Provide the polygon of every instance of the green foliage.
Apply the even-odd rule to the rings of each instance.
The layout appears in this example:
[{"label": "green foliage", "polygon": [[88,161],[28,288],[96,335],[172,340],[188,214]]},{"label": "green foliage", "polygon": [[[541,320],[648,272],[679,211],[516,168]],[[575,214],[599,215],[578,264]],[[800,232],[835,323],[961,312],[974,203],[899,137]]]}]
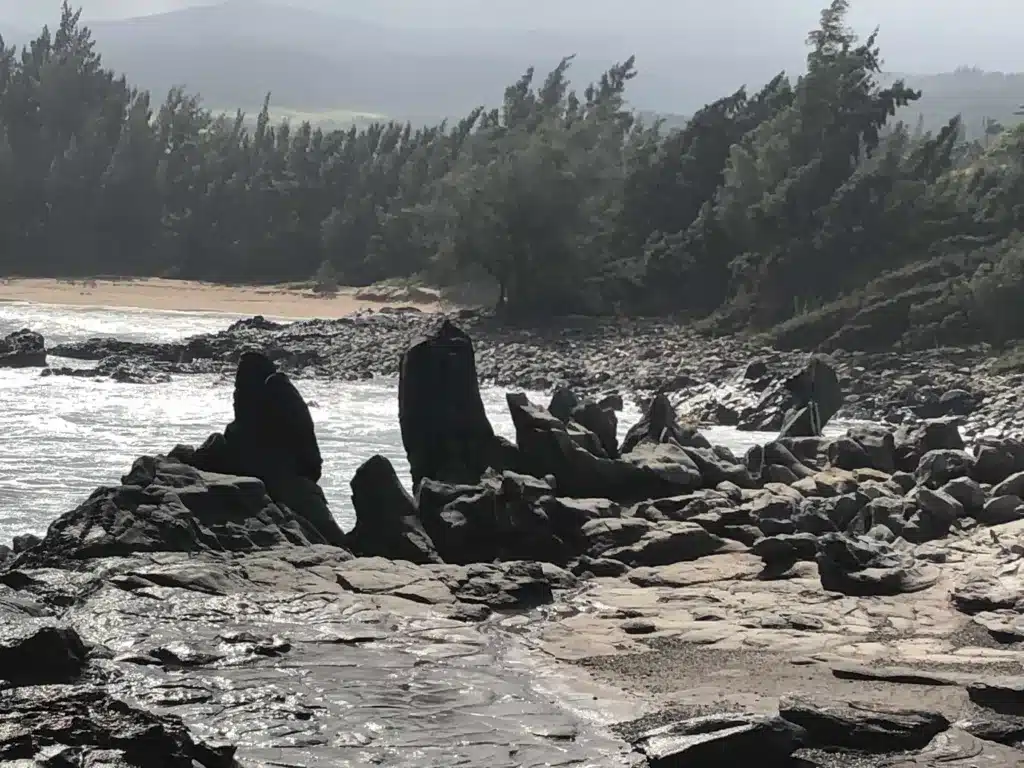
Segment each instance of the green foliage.
[{"label": "green foliage", "polygon": [[1002,114],[909,127],[897,119],[916,108],[922,93],[882,76],[876,35],[859,41],[846,26],[847,0],[833,0],[808,38],[807,71],[794,79],[782,73],[754,94],[742,89],[713,102],[676,126],[629,111],[626,93],[636,70],[630,57],[579,93],[570,88],[571,56],[540,79],[532,68],[507,88],[498,109],[477,108],[457,123],[418,128],[399,122],[371,121],[328,130],[305,121],[273,120],[269,95],[255,117],[216,115],[197,96],[175,87],[159,105],[102,66],[89,33],[66,3],[55,33],[46,29],[21,52],[0,44],[0,274],[72,277],[94,274],[153,275],[253,283],[309,280],[324,292],[418,274],[438,284],[494,288],[498,309],[511,319],[545,321],[564,313],[668,313],[692,316],[706,331],[757,331],[781,345],[892,347],[1024,338],[1024,317],[1015,308],[1024,286],[1024,129]]}]

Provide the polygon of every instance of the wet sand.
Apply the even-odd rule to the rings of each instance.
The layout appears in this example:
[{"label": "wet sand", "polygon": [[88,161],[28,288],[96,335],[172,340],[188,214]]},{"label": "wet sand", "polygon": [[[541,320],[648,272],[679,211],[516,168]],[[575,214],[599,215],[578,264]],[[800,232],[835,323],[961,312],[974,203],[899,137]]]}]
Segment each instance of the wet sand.
[{"label": "wet sand", "polygon": [[426,300],[428,296],[419,291],[404,297],[396,290],[387,298],[353,288],[342,288],[332,296],[318,296],[310,288],[297,285],[233,286],[181,280],[152,279],[114,279],[69,281],[50,279],[12,279],[0,281],[0,301],[23,301],[42,304],[210,312],[298,319],[314,317],[337,318],[362,310],[399,306],[414,306],[427,311],[439,309],[439,302]]}]

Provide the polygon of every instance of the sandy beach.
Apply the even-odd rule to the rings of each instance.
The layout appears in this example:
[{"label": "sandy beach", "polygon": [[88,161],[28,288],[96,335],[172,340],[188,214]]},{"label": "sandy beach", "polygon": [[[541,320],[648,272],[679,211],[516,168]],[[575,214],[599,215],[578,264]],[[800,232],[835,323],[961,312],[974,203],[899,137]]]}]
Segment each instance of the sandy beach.
[{"label": "sandy beach", "polygon": [[360,310],[377,309],[389,306],[415,306],[424,310],[438,309],[438,302],[422,291],[406,292],[396,291],[387,292],[342,288],[334,296],[319,296],[307,288],[286,285],[274,286],[232,286],[171,279],[67,280],[43,279],[11,279],[0,282],[0,301],[24,301],[42,304],[130,308],[225,313],[295,319],[314,317],[338,318]]}]

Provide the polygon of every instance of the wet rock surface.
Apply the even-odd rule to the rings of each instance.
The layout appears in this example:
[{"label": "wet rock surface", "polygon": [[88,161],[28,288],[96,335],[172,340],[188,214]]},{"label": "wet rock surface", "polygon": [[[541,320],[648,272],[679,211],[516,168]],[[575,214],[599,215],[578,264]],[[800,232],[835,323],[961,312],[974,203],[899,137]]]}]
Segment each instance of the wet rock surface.
[{"label": "wet rock surface", "polygon": [[21,329],[0,338],[0,368],[16,368],[45,367],[47,363],[47,353],[43,336],[28,329]]}]

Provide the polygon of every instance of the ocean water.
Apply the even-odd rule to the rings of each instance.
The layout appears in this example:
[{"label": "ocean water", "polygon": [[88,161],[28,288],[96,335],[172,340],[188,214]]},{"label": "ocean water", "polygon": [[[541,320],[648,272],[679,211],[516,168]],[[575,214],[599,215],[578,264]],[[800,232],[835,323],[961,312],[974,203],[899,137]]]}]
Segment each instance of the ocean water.
[{"label": "ocean water", "polygon": [[[38,369],[0,371],[0,543],[22,533],[42,533],[53,519],[78,505],[99,485],[117,483],[137,456],[168,451],[179,443],[198,445],[212,432],[221,430],[231,418],[232,379],[220,376],[180,376],[161,384],[134,384],[60,376],[42,377]],[[310,404],[324,461],[323,487],[334,514],[346,530],[354,523],[348,482],[360,464],[377,452],[389,458],[407,485],[409,478],[397,417],[397,381],[386,379],[357,383],[299,380],[295,382]],[[49,345],[97,336],[146,341],[171,341],[200,333],[217,332],[239,318],[233,315],[104,308],[69,307],[20,303],[0,303],[0,336],[25,326],[43,334]],[[505,390],[485,386],[482,392],[486,409],[497,433],[514,439],[514,430],[505,403]],[[712,427],[704,432],[713,442],[724,444],[739,452],[772,436]],[[620,417],[620,435],[641,415],[634,404],[629,402]],[[528,393],[537,402],[547,403],[546,393]],[[81,365],[53,357],[50,364]]]}]

